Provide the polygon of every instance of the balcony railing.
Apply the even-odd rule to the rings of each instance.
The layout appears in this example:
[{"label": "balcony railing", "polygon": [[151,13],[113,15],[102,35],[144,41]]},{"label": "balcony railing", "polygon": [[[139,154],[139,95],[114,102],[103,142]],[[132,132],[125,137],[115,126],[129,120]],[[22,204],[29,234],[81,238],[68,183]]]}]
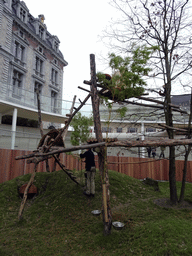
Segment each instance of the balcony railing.
[{"label": "balcony railing", "polygon": [[15,57],[14,56],[14,61],[18,64],[24,67],[25,65],[25,63],[21,60]]},{"label": "balcony railing", "polygon": [[[13,97],[13,86],[9,85],[7,90],[6,95],[0,94],[0,100],[7,101],[8,103],[12,103],[23,107],[23,106],[37,110],[37,102],[35,93],[32,91],[25,90],[22,88],[21,90],[20,97]],[[41,110],[49,113],[53,113],[58,114],[64,116],[66,116],[66,114],[69,114],[71,108],[72,102],[67,100],[57,99],[53,107],[51,103],[52,101],[51,97],[49,97],[45,95],[40,95],[41,106]],[[92,111],[92,109],[91,104],[86,104],[86,105],[82,107],[81,111],[82,115],[89,116],[91,115]],[[75,105],[75,107],[78,107],[80,103],[78,101]]]}]

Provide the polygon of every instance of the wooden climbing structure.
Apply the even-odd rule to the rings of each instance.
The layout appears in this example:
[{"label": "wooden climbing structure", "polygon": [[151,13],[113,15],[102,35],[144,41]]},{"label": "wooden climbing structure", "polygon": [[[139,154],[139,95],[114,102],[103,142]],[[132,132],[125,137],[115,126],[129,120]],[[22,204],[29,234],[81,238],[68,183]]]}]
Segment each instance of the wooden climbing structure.
[{"label": "wooden climbing structure", "polygon": [[[110,234],[112,221],[112,217],[110,205],[109,180],[107,165],[107,146],[122,147],[137,147],[158,146],[162,145],[166,146],[171,144],[176,145],[192,144],[192,139],[185,140],[172,140],[168,139],[156,141],[123,141],[119,142],[115,140],[108,141],[104,141],[102,137],[100,117],[99,111],[100,95],[107,97],[111,100],[111,94],[109,90],[97,83],[96,76],[95,57],[92,53],[90,56],[91,81],[84,81],[84,84],[90,85],[90,90],[79,87],[81,89],[88,92],[87,96],[80,104],[78,108],[74,108],[76,96],[74,97],[70,112],[67,116],[68,118],[63,128],[61,129],[56,129],[52,130],[46,134],[43,133],[41,118],[41,113],[39,96],[39,92],[37,90],[38,110],[39,120],[41,135],[42,137],[36,150],[30,154],[15,158],[18,160],[21,159],[27,159],[28,164],[34,163],[34,169],[30,179],[25,189],[18,216],[19,220],[21,218],[27,198],[27,192],[34,180],[34,179],[38,164],[43,161],[47,162],[46,168],[49,172],[48,159],[53,157],[55,161],[72,181],[78,184],[78,182],[69,169],[68,171],[60,161],[59,156],[62,153],[75,151],[80,149],[97,148],[99,168],[102,184],[102,208],[104,227],[104,234]],[[86,103],[91,96],[95,131],[96,135],[96,140],[89,141],[88,145],[74,146],[76,147],[65,148],[65,139],[69,125],[73,118]],[[175,111],[181,111],[177,108],[174,105]]]}]

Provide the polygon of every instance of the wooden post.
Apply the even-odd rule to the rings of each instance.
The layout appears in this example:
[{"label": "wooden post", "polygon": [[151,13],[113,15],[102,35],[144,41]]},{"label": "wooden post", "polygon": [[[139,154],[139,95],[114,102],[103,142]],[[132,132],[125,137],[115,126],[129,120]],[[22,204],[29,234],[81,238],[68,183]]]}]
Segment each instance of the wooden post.
[{"label": "wooden post", "polygon": [[[107,150],[105,146],[101,146],[98,155],[99,170],[100,172],[102,184],[103,200],[103,212],[104,230],[104,234],[106,235],[110,234],[111,230],[112,219],[111,212],[109,194],[109,182],[107,166],[106,160],[107,156]],[[96,74],[95,59],[95,55],[91,53],[90,57],[91,77],[91,94],[93,113],[94,123],[97,141],[99,142],[103,142],[103,139],[101,130],[101,126],[99,110],[99,104],[100,102],[99,97],[97,91]]]},{"label": "wooden post", "polygon": [[[76,95],[75,95],[73,99],[72,105],[70,111],[69,116],[71,117],[73,113],[74,105],[75,105]],[[65,130],[64,130],[61,135],[63,138],[63,140],[64,142],[68,131],[68,125]]]},{"label": "wooden post", "polygon": [[22,215],[24,208],[27,198],[27,195],[28,191],[34,180],[37,169],[37,164],[35,164],[34,170],[32,174],[31,173],[31,177],[25,189],[22,201],[20,207],[18,215],[18,219],[21,220]]}]

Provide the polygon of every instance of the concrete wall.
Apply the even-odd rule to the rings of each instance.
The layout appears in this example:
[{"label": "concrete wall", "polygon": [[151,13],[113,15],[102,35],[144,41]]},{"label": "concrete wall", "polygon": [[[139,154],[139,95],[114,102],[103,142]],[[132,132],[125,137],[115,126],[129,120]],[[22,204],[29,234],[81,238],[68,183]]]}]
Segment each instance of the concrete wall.
[{"label": "concrete wall", "polygon": [[[40,131],[40,129],[38,128],[34,128],[17,126],[16,135],[15,145],[15,149],[24,150],[28,150],[32,151],[36,149],[41,138]],[[11,148],[11,133],[12,126],[10,125],[0,124],[0,148],[9,149]],[[71,146],[70,141],[70,131],[65,141],[66,148],[67,147]],[[45,134],[49,131],[48,129],[44,129],[44,134]]]},{"label": "concrete wall", "polygon": [[[32,151],[36,149],[41,137],[39,128],[37,128],[21,127],[17,126],[16,138],[15,149],[24,150],[28,150]],[[143,158],[148,156],[147,153],[146,148],[108,148],[107,151],[108,156],[130,157],[138,157]],[[0,127],[0,148],[9,149],[11,148],[11,125],[7,125],[1,124]],[[176,159],[179,160],[183,160],[184,158],[184,152],[185,148],[182,146],[177,146],[176,149]],[[70,139],[71,135],[71,131],[68,131],[67,136],[65,141],[65,145],[66,147],[70,147],[71,146]],[[160,148],[156,148],[156,159],[160,159],[159,158],[161,152]],[[170,148],[166,147],[165,152],[165,158],[169,158],[169,149]],[[192,161],[192,153],[190,153],[189,157],[189,161]],[[44,134],[45,134],[49,131],[48,129],[44,129]],[[73,152],[78,154],[81,152],[77,151],[79,152]]]}]

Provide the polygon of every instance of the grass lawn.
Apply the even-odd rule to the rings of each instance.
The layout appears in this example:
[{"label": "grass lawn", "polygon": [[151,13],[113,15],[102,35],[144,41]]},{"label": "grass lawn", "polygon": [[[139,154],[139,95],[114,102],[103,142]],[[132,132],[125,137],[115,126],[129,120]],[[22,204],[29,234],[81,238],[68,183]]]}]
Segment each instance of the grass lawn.
[{"label": "grass lawn", "polygon": [[[25,183],[29,180],[30,175],[22,176],[10,181],[0,184],[0,256],[26,256],[28,255],[39,256],[96,255],[161,255],[192,255],[192,210],[188,209],[168,208],[164,208],[154,204],[153,200],[159,198],[169,198],[169,186],[168,182],[159,182],[160,191],[154,191],[154,188],[144,184],[143,182],[122,174],[111,171],[109,173],[110,182],[111,202],[113,221],[122,221],[125,225],[124,229],[119,231],[112,228],[112,232],[110,236],[103,236],[103,227],[102,216],[92,216],[91,211],[97,209],[101,209],[102,202],[101,185],[99,174],[96,174],[96,194],[95,198],[88,198],[82,193],[82,189],[70,180],[62,171],[51,173],[37,173],[34,184],[39,188],[38,196],[27,201],[24,211],[22,220],[18,221],[17,217],[21,201],[21,199],[18,194],[18,187]],[[185,200],[192,201],[192,184],[187,183],[186,186],[186,193]],[[181,183],[178,183],[178,189]]]}]

